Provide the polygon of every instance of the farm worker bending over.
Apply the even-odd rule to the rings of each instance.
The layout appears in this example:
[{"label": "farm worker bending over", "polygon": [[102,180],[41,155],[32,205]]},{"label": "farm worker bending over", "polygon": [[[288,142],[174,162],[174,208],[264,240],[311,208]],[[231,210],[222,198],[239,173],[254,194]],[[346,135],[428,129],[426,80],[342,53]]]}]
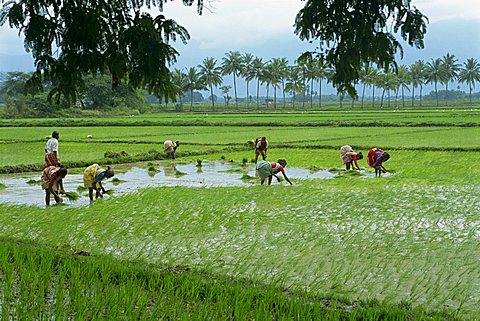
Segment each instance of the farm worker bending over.
[{"label": "farm worker bending over", "polygon": [[48,207],[50,204],[50,198],[53,194],[56,203],[60,203],[61,199],[59,195],[59,183],[67,174],[67,169],[57,166],[49,166],[44,168],[41,175],[42,189],[44,189],[46,194],[45,198],[45,202]]},{"label": "farm worker bending over", "polygon": [[375,168],[375,176],[381,176],[381,172],[385,173],[388,171],[383,167],[383,162],[385,162],[389,160],[390,156],[388,153],[378,148],[373,148],[369,150],[367,157],[367,161],[369,165],[370,166]]},{"label": "farm worker bending over", "polygon": [[340,148],[340,157],[342,158],[343,162],[345,165],[347,170],[350,170],[350,168],[360,170],[360,168],[357,161],[361,159],[363,159],[363,155],[361,152],[357,153],[354,151],[352,147],[348,145],[345,145]]},{"label": "farm worker bending over", "polygon": [[[57,131],[53,131],[51,136],[52,136],[47,142],[45,146],[45,168],[51,166],[61,166],[60,164],[58,148],[59,132]],[[60,193],[64,193],[63,182],[61,179],[58,184],[59,184],[59,191]]]},{"label": "farm worker bending over", "polygon": [[95,188],[96,194],[96,199],[99,197],[103,197],[103,194],[106,192],[104,188],[101,183],[102,179],[110,178],[114,176],[114,171],[108,165],[106,169],[97,164],[93,164],[85,169],[83,178],[84,182],[84,186],[89,189],[89,197],[92,202],[93,200],[93,191]]},{"label": "farm worker bending over", "polygon": [[282,173],[286,181],[292,185],[292,183],[286,175],[284,168],[285,168],[287,164],[286,160],[281,159],[276,162],[270,162],[263,160],[257,163],[256,170],[257,174],[261,181],[261,185],[263,185],[266,178],[268,178],[268,185],[271,185],[272,176],[275,176],[280,183],[280,178],[274,174],[281,172]]},{"label": "farm worker bending over", "polygon": [[254,142],[255,146],[255,163],[257,163],[258,159],[258,157],[261,153],[263,161],[264,160],[266,160],[266,155],[268,146],[268,142],[266,138],[267,137],[257,137]]},{"label": "farm worker bending over", "polygon": [[167,155],[168,159],[169,158],[175,159],[175,154],[176,150],[180,144],[179,141],[174,142],[170,140],[168,140],[164,142],[164,151]]}]

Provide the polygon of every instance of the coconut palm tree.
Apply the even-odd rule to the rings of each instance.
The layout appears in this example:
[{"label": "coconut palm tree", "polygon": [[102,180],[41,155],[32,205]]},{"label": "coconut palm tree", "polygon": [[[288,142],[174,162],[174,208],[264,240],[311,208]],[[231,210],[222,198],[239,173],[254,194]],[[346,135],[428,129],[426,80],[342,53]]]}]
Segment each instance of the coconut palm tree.
[{"label": "coconut palm tree", "polygon": [[478,59],[470,58],[464,63],[464,67],[460,71],[458,78],[460,83],[466,83],[469,87],[469,96],[470,104],[472,104],[472,91],[475,87],[475,83],[480,81],[480,63],[476,60]]},{"label": "coconut palm tree", "polygon": [[257,102],[257,111],[259,108],[259,96],[260,82],[262,77],[263,71],[265,64],[262,60],[262,58],[256,57],[255,57],[252,64],[253,65],[252,72],[251,77],[252,75],[252,79],[255,78],[257,79],[256,102]]},{"label": "coconut palm tree", "polygon": [[370,78],[370,74],[373,69],[372,67],[368,65],[364,65],[360,70],[359,75],[359,79],[362,84],[361,106],[361,109],[363,109],[365,91],[368,81],[369,76]]},{"label": "coconut palm tree", "polygon": [[305,67],[304,72],[305,78],[306,80],[310,80],[310,108],[313,109],[313,91],[314,87],[313,84],[317,74],[317,69],[318,65],[316,61],[314,60],[310,60],[304,64]]},{"label": "coconut palm tree", "polygon": [[222,93],[224,98],[225,104],[225,110],[227,106],[228,107],[229,102],[231,98],[228,93],[232,87],[229,85],[225,85],[218,88],[222,91]]},{"label": "coconut palm tree", "polygon": [[443,72],[441,81],[445,84],[445,105],[447,105],[448,88],[448,84],[449,82],[454,80],[458,77],[458,73],[460,70],[461,65],[457,63],[458,59],[456,59],[454,55],[447,53],[441,60],[442,64]]},{"label": "coconut palm tree", "polygon": [[436,98],[436,104],[437,108],[439,106],[437,86],[438,82],[444,79],[443,73],[444,73],[443,69],[443,65],[441,59],[438,58],[434,60],[433,57],[430,62],[427,63],[426,68],[426,79],[427,83],[433,83],[434,85],[435,92]]},{"label": "coconut palm tree", "polygon": [[187,75],[183,73],[180,69],[174,69],[173,73],[172,74],[172,82],[176,91],[176,95],[178,96],[181,108],[182,106],[183,108],[183,97],[185,93],[186,90],[188,90],[188,80]]},{"label": "coconut palm tree", "polygon": [[266,86],[266,99],[268,104],[270,84],[271,85],[273,85],[273,81],[277,81],[276,80],[274,73],[274,67],[271,62],[272,61],[270,61],[265,64],[261,74],[260,77],[260,82]]},{"label": "coconut palm tree", "polygon": [[222,74],[224,75],[233,74],[233,82],[235,101],[235,105],[238,110],[237,88],[236,85],[236,78],[240,73],[243,66],[243,58],[239,51],[229,51],[223,59],[222,67]]},{"label": "coconut palm tree", "polygon": [[215,111],[214,97],[213,90],[213,86],[217,86],[222,84],[221,66],[217,66],[217,60],[211,57],[208,57],[203,60],[201,65],[198,66],[199,70],[200,76],[204,84],[208,86],[210,90],[212,105],[212,110]]},{"label": "coconut palm tree", "polygon": [[249,107],[250,100],[249,89],[249,83],[254,77],[254,67],[253,65],[254,57],[253,55],[249,53],[245,53],[242,58],[243,63],[241,68],[240,75],[245,78],[246,86],[247,110]]},{"label": "coconut palm tree", "polygon": [[409,86],[411,82],[411,75],[410,75],[408,67],[404,65],[400,65],[398,69],[396,74],[397,82],[398,86],[401,88],[402,96],[402,107],[405,108],[405,99],[404,90],[410,91]]},{"label": "coconut palm tree", "polygon": [[322,104],[322,84],[323,80],[327,80],[330,78],[332,71],[331,69],[327,67],[323,61],[322,59],[317,60],[316,76],[318,81],[319,89],[319,94],[318,100],[319,104],[319,108],[321,108]]},{"label": "coconut palm tree", "polygon": [[420,87],[420,95],[419,99],[420,103],[420,106],[422,106],[422,92],[426,77],[426,70],[427,66],[423,60],[419,60],[414,63],[414,64],[410,66],[410,73],[412,85],[412,107],[414,107],[415,91],[415,87]]},{"label": "coconut palm tree", "polygon": [[188,83],[187,88],[190,92],[190,98],[191,102],[190,107],[190,112],[194,111],[193,110],[193,91],[195,90],[199,90],[206,89],[205,85],[202,80],[199,73],[195,67],[189,67],[187,71],[187,79]]},{"label": "coconut palm tree", "polygon": [[365,82],[367,85],[372,87],[372,108],[375,108],[375,88],[379,82],[379,78],[381,74],[379,70],[375,68],[372,67],[370,71],[368,72],[368,76],[366,75],[363,81],[365,81]]},{"label": "coconut palm tree", "polygon": [[293,97],[292,101],[293,105],[293,109],[295,109],[295,98],[297,93],[300,93],[304,91],[303,82],[303,80],[301,76],[301,71],[299,67],[297,66],[290,66],[289,69],[289,74],[286,82],[284,91],[292,93]]},{"label": "coconut palm tree", "polygon": [[287,58],[283,57],[284,58],[273,58],[272,61],[273,69],[276,74],[275,76],[276,80],[280,81],[282,85],[283,101],[283,105],[284,109],[286,106],[285,85],[285,81],[288,76],[288,62]]}]

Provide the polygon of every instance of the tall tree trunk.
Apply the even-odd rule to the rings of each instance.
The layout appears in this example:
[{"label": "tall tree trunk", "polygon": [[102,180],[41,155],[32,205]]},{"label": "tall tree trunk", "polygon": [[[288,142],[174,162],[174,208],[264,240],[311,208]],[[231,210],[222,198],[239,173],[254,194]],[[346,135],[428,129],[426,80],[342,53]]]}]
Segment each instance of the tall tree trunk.
[{"label": "tall tree trunk", "polygon": [[212,111],[215,112],[214,98],[213,95],[213,87],[210,83],[211,100],[212,102]]},{"label": "tall tree trunk", "polygon": [[448,100],[447,101],[448,97],[448,80],[446,83],[445,90],[446,88],[445,93],[445,106],[447,106],[448,102],[447,104]]},{"label": "tall tree trunk", "polygon": [[438,108],[439,104],[438,94],[437,85],[437,81],[435,81],[434,84],[436,96],[436,105]]},{"label": "tall tree trunk", "polygon": [[423,87],[424,86],[420,85],[420,98],[419,96],[420,107],[422,107],[422,95]]},{"label": "tall tree trunk", "polygon": [[312,76],[311,82],[310,97],[310,106],[312,110],[313,108],[313,84],[314,80]]},{"label": "tall tree trunk", "polygon": [[381,99],[380,108],[383,108],[383,104],[385,92],[385,90],[386,92],[385,87],[382,92],[382,93]]},{"label": "tall tree trunk", "polygon": [[319,107],[321,110],[322,102],[322,98],[321,100],[322,94],[322,78],[319,78]]},{"label": "tall tree trunk", "polygon": [[472,87],[470,83],[469,88],[469,97],[470,105],[472,105]]},{"label": "tall tree trunk", "polygon": [[234,88],[235,100],[235,104],[237,111],[238,109],[238,103],[237,96],[236,79],[236,73],[234,70],[233,75]]},{"label": "tall tree trunk", "polygon": [[376,86],[372,85],[372,109],[376,108],[375,107],[375,87]]},{"label": "tall tree trunk", "polygon": [[402,85],[402,107],[404,110],[405,106],[405,102],[404,89]]},{"label": "tall tree trunk", "polygon": [[257,110],[259,110],[259,79],[257,79]]},{"label": "tall tree trunk", "polygon": [[414,107],[414,103],[415,91],[415,86],[412,85],[412,107]]},{"label": "tall tree trunk", "polygon": [[193,89],[191,89],[190,92],[191,97],[190,97],[191,99],[190,112],[194,111],[193,110]]},{"label": "tall tree trunk", "polygon": [[362,93],[361,104],[361,108],[363,111],[364,98],[366,85],[364,83],[363,85]]},{"label": "tall tree trunk", "polygon": [[276,86],[273,86],[274,90],[274,108],[276,111]]},{"label": "tall tree trunk", "polygon": [[249,99],[250,101],[249,96],[249,81],[246,80],[246,88],[247,98],[246,96],[247,102],[247,110],[249,110]]},{"label": "tall tree trunk", "polygon": [[286,100],[285,87],[284,80],[282,77],[282,84],[283,100],[283,108],[286,109]]}]

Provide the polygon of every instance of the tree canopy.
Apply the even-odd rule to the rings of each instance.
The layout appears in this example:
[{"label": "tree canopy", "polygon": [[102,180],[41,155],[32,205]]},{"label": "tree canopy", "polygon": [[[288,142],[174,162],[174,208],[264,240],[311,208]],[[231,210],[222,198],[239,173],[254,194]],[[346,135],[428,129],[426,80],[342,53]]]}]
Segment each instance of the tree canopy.
[{"label": "tree canopy", "polygon": [[[116,88],[122,80],[133,88],[145,88],[149,92],[167,100],[175,98],[175,89],[168,66],[175,62],[178,52],[168,43],[179,39],[185,43],[190,37],[186,29],[162,14],[152,16],[149,9],[156,7],[162,11],[163,7],[169,0],[119,0],[114,2],[105,0],[0,0],[3,6],[0,11],[0,26],[7,22],[25,36],[25,49],[33,55],[36,69],[27,84],[27,89],[32,91],[39,90],[46,81],[51,89],[49,96],[59,102],[62,97],[72,102],[76,101],[80,90],[84,85],[84,76],[111,73],[112,88]],[[350,95],[356,96],[354,85],[359,79],[362,66],[370,62],[386,70],[395,65],[395,54],[403,49],[395,37],[398,33],[410,45],[422,49],[427,19],[420,11],[410,5],[411,0],[306,0],[306,4],[296,16],[295,33],[303,40],[318,41],[318,49],[301,56],[306,59],[316,57],[333,70],[332,84],[341,92],[348,91]],[[202,12],[205,0],[180,0],[189,7],[196,2],[198,14]]]},{"label": "tree canopy", "polygon": [[[39,90],[45,81],[52,83],[49,98],[54,98],[58,103],[62,96],[71,102],[76,100],[80,89],[84,84],[84,75],[110,72],[112,79],[112,88],[116,88],[122,79],[133,88],[145,88],[150,92],[167,99],[175,97],[175,90],[170,79],[169,64],[175,62],[178,53],[168,42],[179,39],[185,43],[190,37],[186,29],[161,14],[154,16],[147,12],[153,5],[161,10],[168,0],[119,0],[114,2],[106,0],[1,0],[3,5],[0,14],[0,26],[7,21],[12,28],[17,28],[25,37],[25,49],[33,55],[36,68],[26,87],[32,91]],[[203,0],[182,0],[185,5],[191,6],[195,1],[200,15],[203,7]]]},{"label": "tree canopy", "polygon": [[307,0],[304,8],[300,10],[296,17],[295,24],[295,33],[303,40],[308,40],[319,44],[315,51],[303,53],[301,59],[309,59],[318,58],[334,69],[332,83],[340,92],[347,91],[352,96],[356,96],[356,91],[353,84],[359,80],[362,64],[375,64],[380,68],[387,70],[393,66],[396,70],[395,55],[398,51],[403,56],[403,50],[399,42],[395,37],[398,33],[409,45],[418,48],[423,48],[423,41],[428,20],[418,9],[410,6],[410,0]]}]

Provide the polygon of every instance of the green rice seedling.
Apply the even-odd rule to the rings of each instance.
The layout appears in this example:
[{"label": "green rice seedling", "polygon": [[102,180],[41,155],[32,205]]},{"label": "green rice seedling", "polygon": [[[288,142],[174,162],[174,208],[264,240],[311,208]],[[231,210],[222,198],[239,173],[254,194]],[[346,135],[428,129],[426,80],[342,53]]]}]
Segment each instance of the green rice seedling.
[{"label": "green rice seedling", "polygon": [[5,184],[1,183],[0,184],[0,190],[8,188],[7,187]]},{"label": "green rice seedling", "polygon": [[174,174],[176,177],[180,177],[186,175],[187,175],[187,173],[177,170],[176,169]]},{"label": "green rice seedling", "polygon": [[243,180],[249,181],[252,180],[256,179],[256,177],[251,176],[245,173],[244,173],[241,178]]},{"label": "green rice seedling", "polygon": [[202,159],[197,159],[196,163],[197,161],[196,165],[197,167],[201,167],[202,165]]},{"label": "green rice seedling", "polygon": [[89,189],[83,185],[78,185],[76,189],[77,192],[80,193],[86,192]]},{"label": "green rice seedling", "polygon": [[116,185],[126,182],[125,180],[122,180],[116,177],[113,177],[111,181],[113,185]]},{"label": "green rice seedling", "polygon": [[63,195],[69,199],[67,200],[73,201],[77,200],[81,197],[80,196],[78,193],[71,191],[67,192],[66,191]]},{"label": "green rice seedling", "polygon": [[155,172],[158,170],[153,166],[149,166],[148,169],[149,172]]},{"label": "green rice seedling", "polygon": [[41,184],[41,180],[40,180],[31,179],[26,182],[26,183],[30,185],[39,185]]},{"label": "green rice seedling", "polygon": [[112,189],[106,189],[104,194],[111,195],[113,195],[115,191]]},{"label": "green rice seedling", "polygon": [[154,166],[155,164],[151,162],[148,162],[147,165],[147,167]]}]

